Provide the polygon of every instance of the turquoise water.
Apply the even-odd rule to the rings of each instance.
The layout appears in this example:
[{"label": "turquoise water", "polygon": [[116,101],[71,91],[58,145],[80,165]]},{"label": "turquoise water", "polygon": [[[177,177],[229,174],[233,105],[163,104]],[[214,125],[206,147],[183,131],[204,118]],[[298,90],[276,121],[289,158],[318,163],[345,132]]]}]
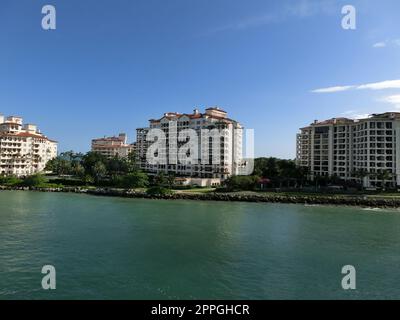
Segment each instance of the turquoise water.
[{"label": "turquoise water", "polygon": [[[69,194],[0,191],[0,299],[391,299],[400,298],[400,212],[341,207],[328,207],[274,204],[236,203],[128,199]],[[341,287],[341,267],[349,263],[357,268],[357,291],[344,291]],[[55,265],[57,273],[57,290],[46,291],[41,288],[41,267],[47,264]]]}]

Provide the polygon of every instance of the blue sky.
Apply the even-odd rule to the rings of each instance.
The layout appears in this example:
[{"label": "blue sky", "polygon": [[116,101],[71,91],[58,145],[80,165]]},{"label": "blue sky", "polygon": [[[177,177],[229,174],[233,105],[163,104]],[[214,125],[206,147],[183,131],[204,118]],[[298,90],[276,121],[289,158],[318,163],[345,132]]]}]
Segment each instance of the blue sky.
[{"label": "blue sky", "polygon": [[[255,150],[257,156],[295,157],[295,136],[299,128],[315,120],[341,116],[355,117],[366,114],[400,109],[400,54],[400,2],[396,0],[341,1],[321,0],[234,0],[111,0],[100,1],[86,0],[2,0],[0,4],[0,112],[6,115],[16,114],[24,117],[25,121],[35,123],[51,138],[59,140],[59,150],[88,151],[92,138],[126,132],[133,141],[136,127],[146,126],[148,119],[158,117],[167,111],[191,112],[194,107],[220,106],[247,128],[255,128]],[[53,4],[57,11],[57,30],[45,31],[41,28],[41,7],[46,4]],[[357,30],[344,30],[341,26],[341,8],[349,3],[357,9]]]}]

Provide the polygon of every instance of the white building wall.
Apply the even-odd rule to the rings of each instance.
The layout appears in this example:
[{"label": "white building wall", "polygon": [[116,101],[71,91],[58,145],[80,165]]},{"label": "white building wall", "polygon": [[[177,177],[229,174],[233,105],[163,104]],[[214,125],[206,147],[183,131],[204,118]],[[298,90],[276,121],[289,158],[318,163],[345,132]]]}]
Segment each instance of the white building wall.
[{"label": "white building wall", "polygon": [[[181,115],[173,113],[167,113],[159,120],[150,121],[150,126],[147,128],[141,128],[137,129],[137,159],[140,166],[143,170],[155,173],[159,172],[172,173],[179,176],[185,176],[209,178],[225,178],[233,174],[237,174],[239,162],[242,160],[242,135],[241,126],[235,121],[226,118],[226,113],[216,110],[211,110],[205,114],[195,113],[188,115]],[[164,142],[173,147],[174,143],[169,137],[178,136],[181,130],[192,129],[198,133],[198,163],[175,164],[172,159],[176,159],[176,154],[167,147],[158,149],[159,155],[167,157],[168,164],[164,165],[149,165],[146,160],[146,155],[147,149],[150,144],[146,139],[146,135],[149,129],[157,128],[163,130],[167,136]],[[204,137],[204,131],[200,135],[201,130],[207,130],[212,127],[217,128],[227,127],[224,133],[223,141],[212,141],[210,148],[208,137]],[[177,148],[171,148],[177,150],[182,145],[178,143]],[[209,158],[213,159],[212,163],[209,163]]]},{"label": "white building wall", "polygon": [[0,116],[0,174],[7,175],[26,176],[43,171],[48,161],[57,156],[57,143],[48,139],[47,137],[39,133],[35,125],[27,125],[22,128],[22,118],[18,117],[6,117]]},{"label": "white building wall", "polygon": [[[336,176],[345,180],[362,180],[365,187],[380,187],[384,183],[391,186],[400,185],[400,113],[375,114],[369,118],[357,120],[345,119],[333,119],[321,122],[315,122],[308,127],[301,129],[301,133],[297,137],[297,164],[309,168],[312,177],[323,175]],[[317,143],[322,137],[315,132],[322,128],[329,128],[328,157],[328,168],[322,168],[320,156],[320,149],[324,145]],[[390,178],[384,181],[379,178],[383,172],[389,173]],[[367,176],[361,179],[359,172],[366,172]],[[305,143],[308,139],[310,131],[310,144]]]}]

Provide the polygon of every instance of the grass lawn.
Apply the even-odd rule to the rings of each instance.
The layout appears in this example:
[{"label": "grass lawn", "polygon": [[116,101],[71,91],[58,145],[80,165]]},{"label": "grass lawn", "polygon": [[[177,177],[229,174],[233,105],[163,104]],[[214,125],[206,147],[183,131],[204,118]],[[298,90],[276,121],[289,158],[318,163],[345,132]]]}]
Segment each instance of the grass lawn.
[{"label": "grass lawn", "polygon": [[377,198],[400,198],[400,193],[390,192],[375,192],[377,193],[370,192],[348,193],[324,193],[302,192],[276,192],[254,191],[239,191],[234,193],[246,195],[257,194],[257,195],[274,196],[272,195],[279,196],[301,196],[324,197],[352,197],[356,196],[360,197]]},{"label": "grass lawn", "polygon": [[177,190],[173,190],[174,192],[181,193],[207,193],[214,192],[215,190],[215,188],[193,188],[191,189]]}]

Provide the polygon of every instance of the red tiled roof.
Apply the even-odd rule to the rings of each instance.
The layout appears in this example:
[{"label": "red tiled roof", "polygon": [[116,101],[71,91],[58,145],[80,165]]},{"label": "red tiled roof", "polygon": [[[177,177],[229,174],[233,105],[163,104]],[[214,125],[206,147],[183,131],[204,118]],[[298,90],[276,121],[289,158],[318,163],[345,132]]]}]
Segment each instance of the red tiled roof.
[{"label": "red tiled roof", "polygon": [[29,133],[27,132],[21,132],[14,135],[16,135],[17,136],[26,137],[30,137],[39,138],[46,139],[48,138],[42,135]]},{"label": "red tiled roof", "polygon": [[338,123],[354,123],[354,120],[352,119],[341,117],[339,118],[334,118],[318,122],[314,123],[311,124],[313,125],[322,125]]},{"label": "red tiled roof", "polygon": [[124,141],[118,137],[106,137],[104,138],[100,138],[92,139],[92,141],[115,141],[119,142]]},{"label": "red tiled roof", "polygon": [[26,132],[22,132],[18,133],[15,133],[17,134],[11,133],[0,133],[0,136],[13,137],[29,137],[42,139],[47,140],[51,142],[56,142],[58,141],[51,140],[45,136],[44,135],[34,134]]},{"label": "red tiled roof", "polygon": [[190,118],[191,119],[199,119],[204,117],[205,118],[211,118],[221,120],[226,120],[229,122],[234,122],[234,120],[221,116],[212,115],[204,113],[190,114],[169,113],[168,113],[169,114],[174,114],[177,116],[170,116],[164,115],[162,118],[158,119],[150,119],[149,121],[153,123],[155,122],[159,122],[163,119],[165,118],[169,120],[175,119],[179,119],[182,117],[186,116]]},{"label": "red tiled roof", "polygon": [[14,125],[23,126],[21,124],[14,122],[6,122],[8,121],[5,122],[0,124],[1,125]]},{"label": "red tiled roof", "polygon": [[203,114],[199,113],[195,114],[191,114],[187,116],[189,116],[189,118],[194,119],[202,118],[203,116]]},{"label": "red tiled roof", "polygon": [[119,148],[117,149],[124,148],[130,148],[130,146],[120,145],[111,145],[107,146],[93,146],[93,149],[111,149],[116,148],[114,149]]},{"label": "red tiled roof", "polygon": [[217,107],[210,107],[205,110],[208,110],[219,111],[220,112],[227,113],[227,112]]}]

